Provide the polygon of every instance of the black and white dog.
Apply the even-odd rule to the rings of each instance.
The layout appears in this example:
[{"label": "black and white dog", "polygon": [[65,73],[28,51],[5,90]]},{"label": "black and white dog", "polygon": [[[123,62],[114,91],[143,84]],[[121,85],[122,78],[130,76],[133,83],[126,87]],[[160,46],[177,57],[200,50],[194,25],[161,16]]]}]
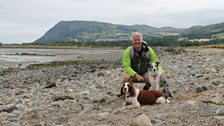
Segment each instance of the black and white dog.
[{"label": "black and white dog", "polygon": [[147,64],[148,68],[148,75],[149,81],[151,85],[150,89],[155,90],[159,90],[160,85],[159,85],[161,73],[160,74],[159,68],[158,68],[160,63],[158,62],[154,63],[149,63]]},{"label": "black and white dog", "polygon": [[147,64],[148,68],[148,73],[149,81],[151,85],[150,90],[159,90],[161,86],[163,88],[162,90],[165,95],[166,99],[167,97],[171,97],[172,99],[173,95],[171,91],[170,92],[169,86],[167,82],[159,70],[159,66],[160,62],[156,61],[158,62],[153,63],[149,63]]}]

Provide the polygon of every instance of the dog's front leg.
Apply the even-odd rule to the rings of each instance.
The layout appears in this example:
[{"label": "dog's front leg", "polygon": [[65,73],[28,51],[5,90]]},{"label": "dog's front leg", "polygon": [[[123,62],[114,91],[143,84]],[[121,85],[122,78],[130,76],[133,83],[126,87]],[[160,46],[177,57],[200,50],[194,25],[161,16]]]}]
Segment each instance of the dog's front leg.
[{"label": "dog's front leg", "polygon": [[138,102],[137,97],[130,97],[125,100],[129,103],[130,103],[135,106],[140,107],[140,103]]},{"label": "dog's front leg", "polygon": [[160,88],[159,83],[158,81],[156,84],[156,88],[154,89],[159,90],[159,86]]}]

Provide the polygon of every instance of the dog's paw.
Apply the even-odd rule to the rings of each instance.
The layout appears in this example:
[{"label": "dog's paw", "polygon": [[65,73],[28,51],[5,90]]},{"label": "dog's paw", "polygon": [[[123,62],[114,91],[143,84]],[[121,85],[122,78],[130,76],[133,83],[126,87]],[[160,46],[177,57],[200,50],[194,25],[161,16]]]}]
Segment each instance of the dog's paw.
[{"label": "dog's paw", "polygon": [[170,103],[171,102],[167,99],[166,98],[166,103]]}]

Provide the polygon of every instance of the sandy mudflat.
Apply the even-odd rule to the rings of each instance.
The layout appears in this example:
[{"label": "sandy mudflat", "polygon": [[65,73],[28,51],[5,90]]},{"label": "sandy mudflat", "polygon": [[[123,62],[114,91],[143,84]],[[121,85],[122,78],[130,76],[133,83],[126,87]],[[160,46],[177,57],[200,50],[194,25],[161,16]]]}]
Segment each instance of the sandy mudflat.
[{"label": "sandy mudflat", "polygon": [[[79,48],[71,49],[41,49],[13,48],[1,48],[0,51],[0,68],[16,67],[20,66],[20,67],[24,66],[28,64],[45,62],[54,61],[74,60],[91,60],[106,59],[104,60],[118,58],[123,52],[123,50],[119,49],[97,49],[85,48],[77,49]],[[23,55],[18,55],[20,54],[25,54]]]}]

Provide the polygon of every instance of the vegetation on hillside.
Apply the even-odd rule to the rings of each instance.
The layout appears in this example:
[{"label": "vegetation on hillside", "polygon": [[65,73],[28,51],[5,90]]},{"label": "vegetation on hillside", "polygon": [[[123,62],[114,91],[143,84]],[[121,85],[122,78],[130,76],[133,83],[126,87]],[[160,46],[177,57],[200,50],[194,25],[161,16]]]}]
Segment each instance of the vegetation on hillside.
[{"label": "vegetation on hillside", "polygon": [[[224,43],[224,39],[217,39],[204,42],[200,42],[194,41],[185,40],[179,41],[177,36],[167,36],[165,37],[155,37],[150,40],[144,40],[149,44],[147,45],[154,46],[202,46],[211,45],[222,44]],[[67,41],[61,41],[50,43],[29,43],[32,45],[38,45],[55,46],[68,46],[85,47],[126,47],[130,45],[131,45],[131,40],[124,40],[122,41],[107,41],[89,42],[85,42]]]},{"label": "vegetation on hillside", "polygon": [[153,27],[146,25],[120,25],[102,22],[90,21],[62,21],[58,23],[55,26],[49,30],[41,37],[34,42],[35,43],[53,43],[57,41],[64,41],[69,42],[67,41],[84,42],[91,42],[112,41],[122,41],[129,40],[132,32],[141,32],[144,36],[146,39],[150,39],[153,37],[158,37],[172,35],[178,35],[187,29],[181,28],[164,27],[160,28]]},{"label": "vegetation on hillside", "polygon": [[195,26],[186,29],[182,28],[178,28],[166,27],[159,28],[146,25],[130,25],[132,26],[124,25],[118,25],[109,23],[92,21],[61,21],[48,31],[47,31],[45,35],[40,38],[33,43],[30,43],[30,45],[34,45],[57,46],[66,46],[89,47],[113,47],[118,46],[125,47],[131,44],[130,41],[130,37],[132,32],[141,32],[143,35],[143,39],[147,41],[149,45],[154,46],[201,46],[219,44],[224,42],[224,23],[215,24],[211,25],[203,26]]}]

